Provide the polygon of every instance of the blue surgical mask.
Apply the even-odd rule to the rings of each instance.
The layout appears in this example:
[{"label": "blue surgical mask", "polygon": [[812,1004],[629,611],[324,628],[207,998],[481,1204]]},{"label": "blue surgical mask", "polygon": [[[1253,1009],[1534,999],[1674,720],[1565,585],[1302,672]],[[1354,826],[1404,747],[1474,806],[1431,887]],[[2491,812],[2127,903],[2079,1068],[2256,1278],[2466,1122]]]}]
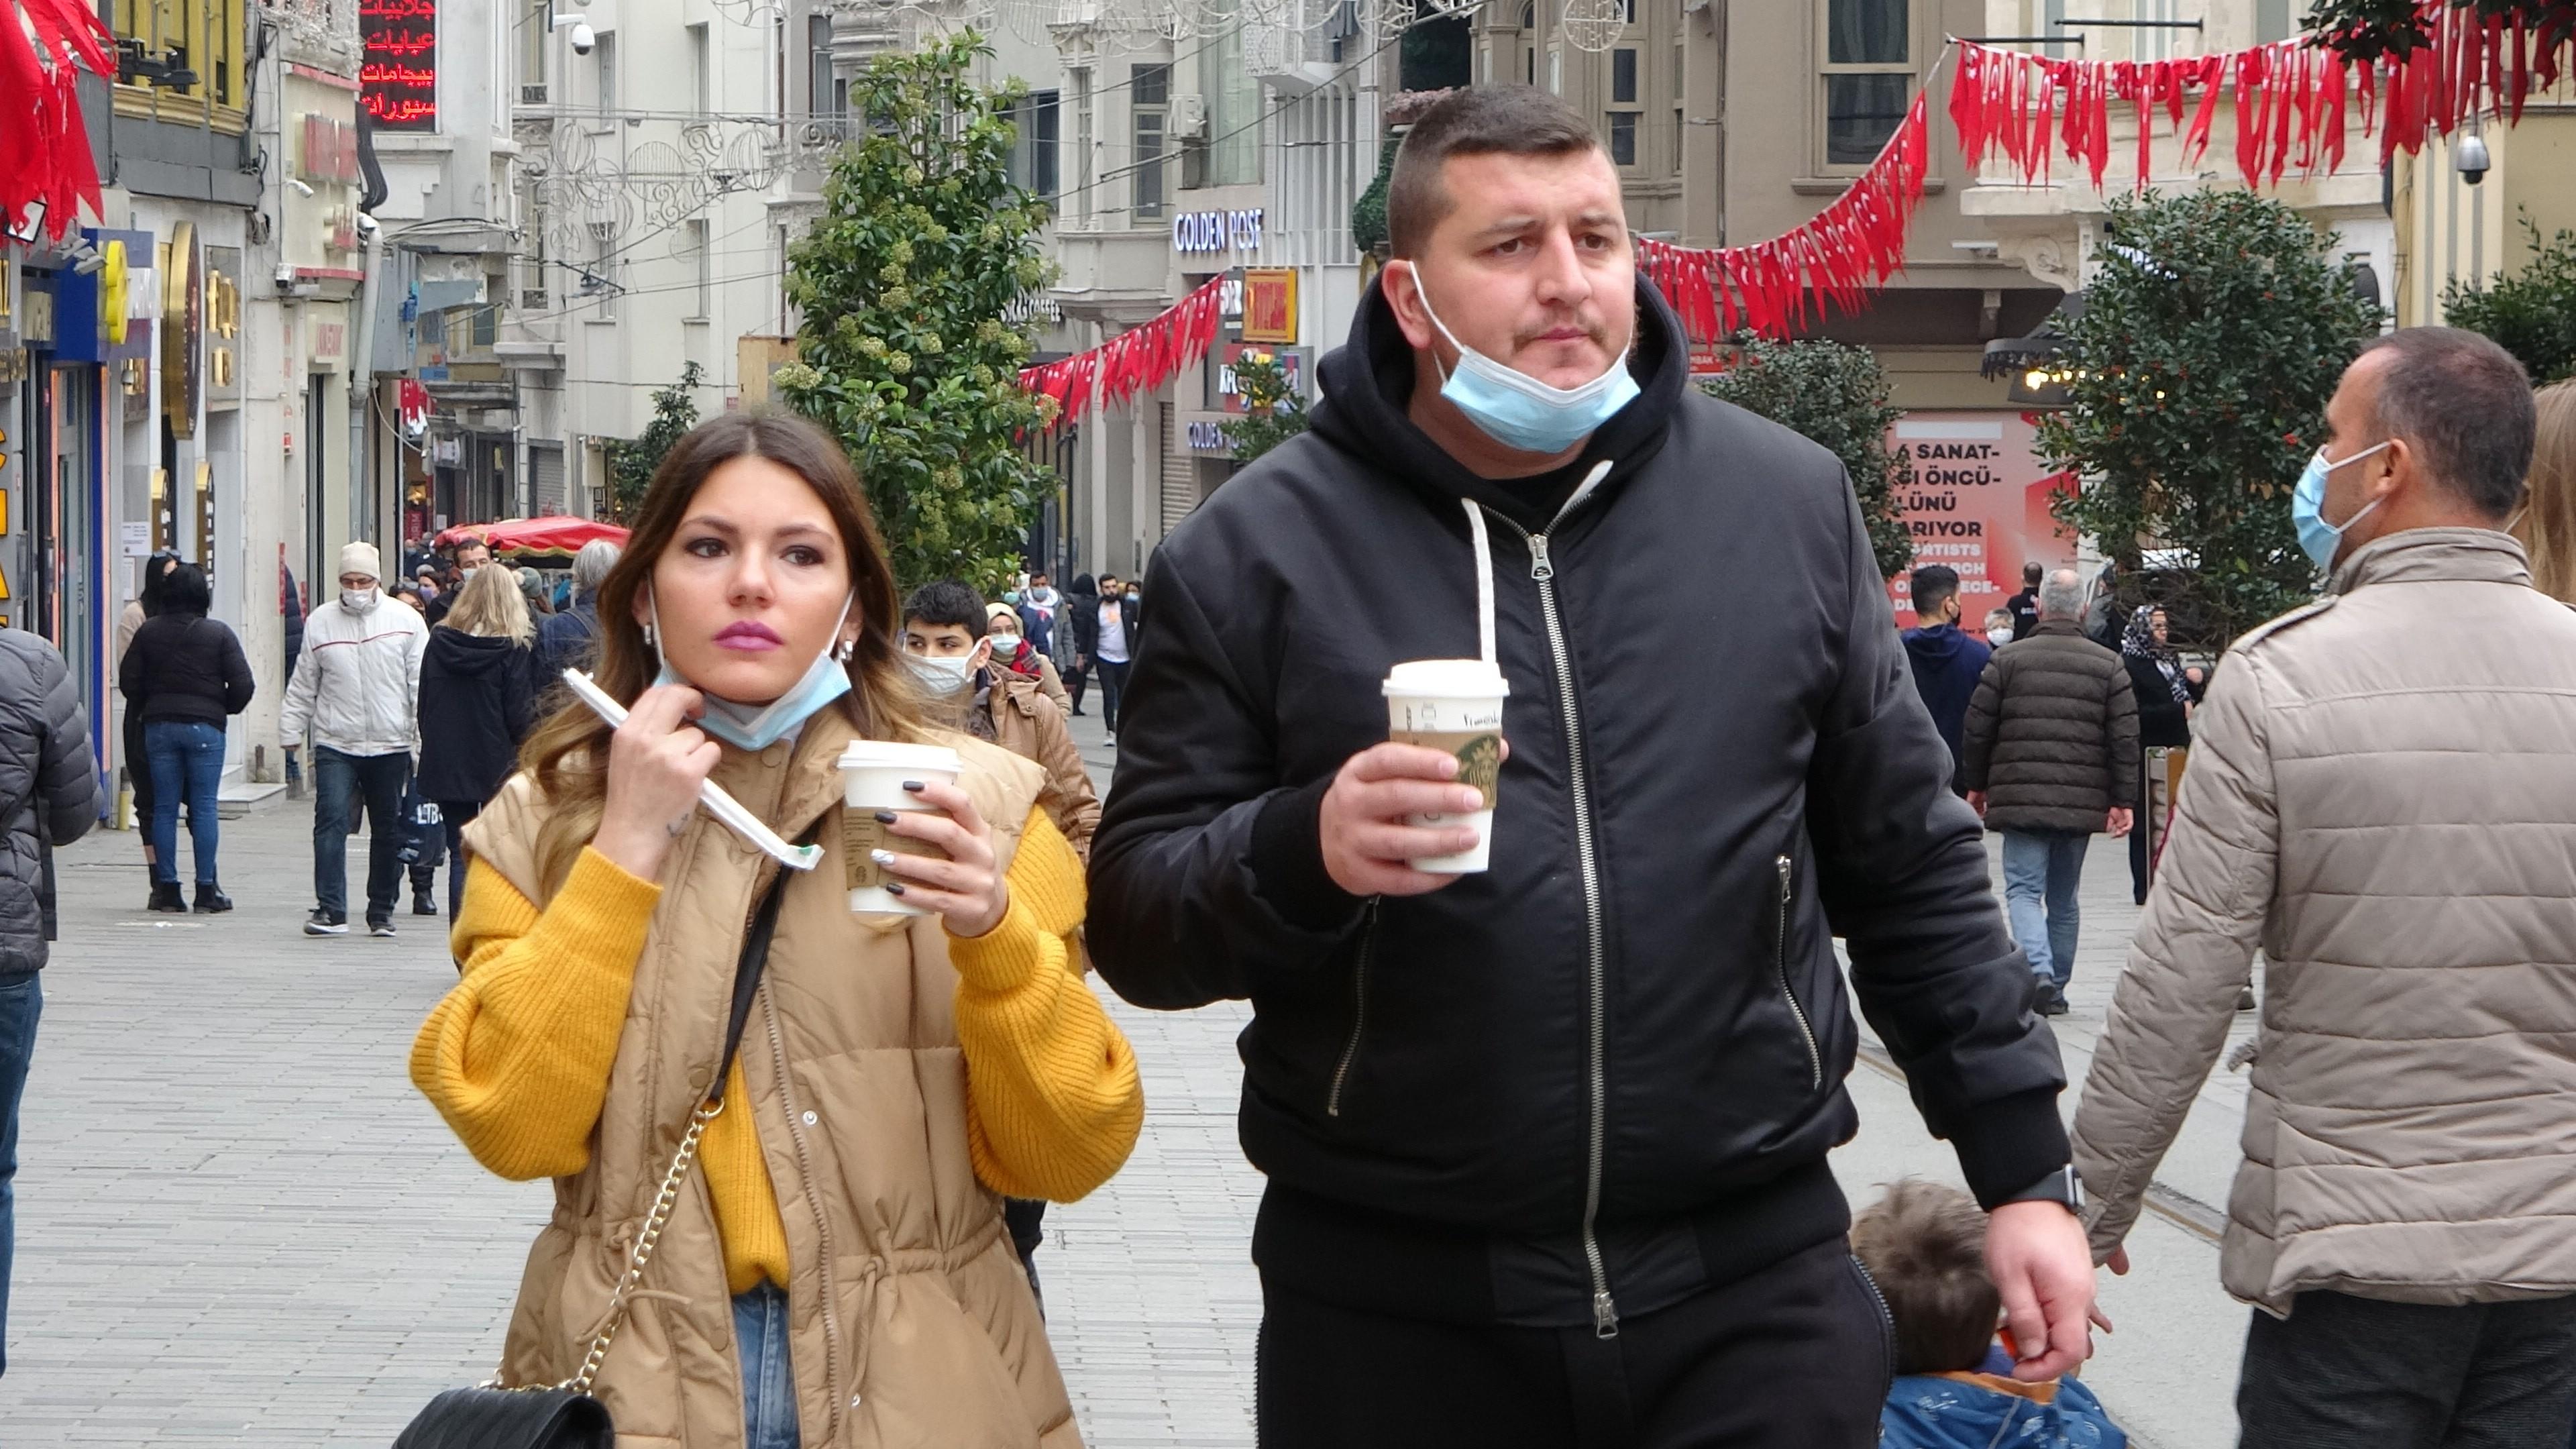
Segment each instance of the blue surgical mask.
[{"label": "blue surgical mask", "polygon": [[[794,686],[767,705],[746,705],[723,699],[701,688],[705,709],[697,724],[704,732],[748,752],[756,752],[798,731],[807,719],[850,691],[851,683],[845,666],[830,646],[818,654]],[[657,609],[648,598],[648,610],[654,614],[653,645],[660,666],[656,685],[692,685],[674,669],[661,649]],[[836,641],[854,600],[853,593],[832,633]]]},{"label": "blue surgical mask", "polygon": [[1456,369],[1445,372],[1441,394],[1482,431],[1508,448],[1539,454],[1563,453],[1600,427],[1640,393],[1624,353],[1600,376],[1574,389],[1557,389],[1472,349],[1466,348],[1435,314],[1415,272],[1415,288],[1427,315],[1460,355]]},{"label": "blue surgical mask", "polygon": [[2344,533],[2386,500],[2385,493],[2339,525],[2326,522],[2321,515],[2328,474],[2335,469],[2357,462],[2390,446],[2386,441],[2344,459],[2329,461],[2322,446],[2311,458],[2295,486],[2292,509],[2300,546],[2320,570],[2332,569]]}]

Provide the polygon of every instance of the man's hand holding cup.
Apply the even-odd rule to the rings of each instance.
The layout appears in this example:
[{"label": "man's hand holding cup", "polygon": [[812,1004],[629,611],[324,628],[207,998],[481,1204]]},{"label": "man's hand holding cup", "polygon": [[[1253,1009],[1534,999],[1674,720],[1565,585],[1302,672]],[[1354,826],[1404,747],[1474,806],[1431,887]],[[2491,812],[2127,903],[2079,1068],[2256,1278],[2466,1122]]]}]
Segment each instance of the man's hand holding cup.
[{"label": "man's hand holding cup", "polygon": [[1419,871],[1410,862],[1464,854],[1479,844],[1479,832],[1464,823],[1429,828],[1412,823],[1412,816],[1467,816],[1484,808],[1481,790],[1458,782],[1459,762],[1449,753],[1426,747],[1390,742],[1371,747],[1347,761],[1326,793],[1320,809],[1321,844],[1326,869],[1336,884],[1356,896],[1425,894],[1454,882],[1459,876]]}]

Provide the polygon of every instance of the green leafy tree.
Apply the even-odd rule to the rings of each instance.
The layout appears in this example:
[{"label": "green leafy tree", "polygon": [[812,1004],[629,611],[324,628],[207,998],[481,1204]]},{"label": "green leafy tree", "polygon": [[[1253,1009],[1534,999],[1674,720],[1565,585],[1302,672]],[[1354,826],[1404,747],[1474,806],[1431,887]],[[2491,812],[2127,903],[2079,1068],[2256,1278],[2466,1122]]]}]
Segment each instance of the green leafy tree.
[{"label": "green leafy tree", "polygon": [[696,361],[686,362],[677,383],[652,393],[654,415],[638,440],[610,442],[607,446],[610,514],[616,522],[632,521],[651,478],[670,448],[698,422],[700,414],[693,394],[703,383],[703,370]]},{"label": "green leafy tree", "polygon": [[1788,427],[1833,452],[1843,464],[1858,497],[1881,575],[1891,577],[1911,566],[1914,546],[1901,515],[1901,491],[1915,481],[1912,467],[1889,448],[1889,430],[1904,411],[1890,404],[1891,384],[1876,359],[1867,349],[1824,340],[1777,342],[1746,335],[1732,367],[1700,382],[1703,391]]},{"label": "green leafy tree", "polygon": [[1013,304],[1048,281],[1049,269],[1036,246],[1046,207],[1011,181],[1009,161],[1015,134],[1006,112],[1026,94],[1019,84],[994,92],[971,82],[971,67],[991,50],[970,32],[909,53],[880,54],[852,84],[850,113],[868,118],[866,134],[836,157],[824,191],[825,213],[789,252],[788,295],[802,311],[798,362],[778,370],[772,381],[790,404],[835,432],[856,464],[904,584],[955,576],[992,592],[1015,569],[1047,473],[1021,451],[1024,435],[1053,421],[1054,404],[1020,390],[1016,377],[1033,349],[1027,327],[1005,319]]},{"label": "green leafy tree", "polygon": [[[2096,537],[2140,599],[2148,581],[2191,642],[2216,645],[2313,595],[2317,572],[2297,545],[2289,498],[2305,462],[2323,440],[2323,409],[2360,344],[2378,330],[2378,311],[2355,293],[2350,267],[2332,259],[2336,242],[2279,201],[2238,190],[2113,199],[2105,228],[2110,235],[2081,316],[2064,324],[2070,404],[2042,421],[2038,445],[2049,467],[2077,469],[2083,489],[2055,503],[2056,517]],[[2141,581],[2142,554],[2151,546],[2179,550],[2185,565]]]},{"label": "green leafy tree", "polygon": [[[2305,29],[2324,38],[2325,43],[2352,60],[2369,60],[2386,53],[2405,54],[2430,41],[2423,0],[2313,0],[2304,20]],[[2566,43],[2576,31],[2576,0],[2448,0],[2453,8],[2472,9],[2481,17],[2522,24],[2545,49]]]},{"label": "green leafy tree", "polygon": [[1278,354],[1265,350],[1248,350],[1240,354],[1232,365],[1238,395],[1247,407],[1245,415],[1224,425],[1237,461],[1247,463],[1307,429],[1308,421],[1303,402]]},{"label": "green leafy tree", "polygon": [[2545,383],[2576,376],[2576,231],[2562,230],[2546,243],[2536,223],[2524,216],[2532,258],[2521,271],[2481,287],[2453,281],[2444,289],[2444,313],[2449,324],[2486,335],[2519,359],[2536,382]]}]

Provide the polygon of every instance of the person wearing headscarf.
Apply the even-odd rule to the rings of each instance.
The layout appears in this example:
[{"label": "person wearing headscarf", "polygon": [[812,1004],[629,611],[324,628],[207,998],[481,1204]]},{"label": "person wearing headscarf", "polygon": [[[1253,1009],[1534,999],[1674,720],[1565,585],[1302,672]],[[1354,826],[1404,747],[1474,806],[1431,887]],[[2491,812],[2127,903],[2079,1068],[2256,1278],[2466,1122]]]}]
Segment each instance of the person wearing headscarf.
[{"label": "person wearing headscarf", "polygon": [[2138,608],[2129,618],[2122,635],[2122,657],[2130,675],[2138,712],[2143,808],[2138,829],[2131,832],[2130,849],[2134,900],[2144,904],[2157,852],[2163,840],[2171,806],[2171,771],[2178,775],[2179,757],[2190,742],[2189,716],[2194,696],[2182,662],[2170,643],[2168,614],[2162,607],[2151,603]]}]

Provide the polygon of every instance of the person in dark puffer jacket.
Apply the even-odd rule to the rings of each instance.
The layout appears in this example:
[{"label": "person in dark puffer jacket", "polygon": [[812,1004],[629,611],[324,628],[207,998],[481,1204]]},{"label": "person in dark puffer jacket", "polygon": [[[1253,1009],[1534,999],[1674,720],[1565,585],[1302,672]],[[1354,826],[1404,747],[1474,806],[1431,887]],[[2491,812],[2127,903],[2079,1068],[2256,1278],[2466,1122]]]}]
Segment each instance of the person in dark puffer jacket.
[{"label": "person in dark puffer jacket", "polygon": [[2032,964],[2041,1014],[2062,1015],[2081,923],[2077,895],[2088,839],[2099,831],[2122,837],[2130,830],[2139,784],[2138,712],[2128,670],[2120,655],[2083,637],[2081,576],[2064,569],[2050,576],[2041,593],[2040,621],[2033,634],[1996,652],[1980,679],[1964,724],[1960,782],[1989,829],[2003,833],[2007,911],[2015,939]]},{"label": "person in dark puffer jacket", "polygon": [[98,789],[85,709],[63,658],[47,641],[28,631],[0,627],[0,803],[0,923],[0,1372],[5,1372],[5,1326],[12,1247],[12,1181],[16,1164],[17,1114],[43,1001],[39,979],[55,929],[50,847],[80,838],[96,820]]},{"label": "person in dark puffer jacket", "polygon": [[536,712],[535,630],[523,593],[507,570],[479,570],[458,592],[444,623],[432,630],[421,668],[419,703],[422,751],[414,792],[436,806],[451,861],[448,902],[451,921],[463,900],[462,833],[516,767],[517,748],[533,724]]},{"label": "person in dark puffer jacket", "polygon": [[131,711],[140,715],[154,789],[149,827],[154,847],[154,885],[148,909],[162,913],[188,912],[177,881],[176,836],[179,807],[186,805],[195,866],[195,913],[220,913],[233,906],[218,884],[217,853],[220,831],[217,798],[223,770],[227,718],[247,708],[256,686],[238,637],[224,623],[207,618],[211,591],[204,571],[183,563],[162,582],[159,613],[141,625],[120,666],[120,687]]}]

